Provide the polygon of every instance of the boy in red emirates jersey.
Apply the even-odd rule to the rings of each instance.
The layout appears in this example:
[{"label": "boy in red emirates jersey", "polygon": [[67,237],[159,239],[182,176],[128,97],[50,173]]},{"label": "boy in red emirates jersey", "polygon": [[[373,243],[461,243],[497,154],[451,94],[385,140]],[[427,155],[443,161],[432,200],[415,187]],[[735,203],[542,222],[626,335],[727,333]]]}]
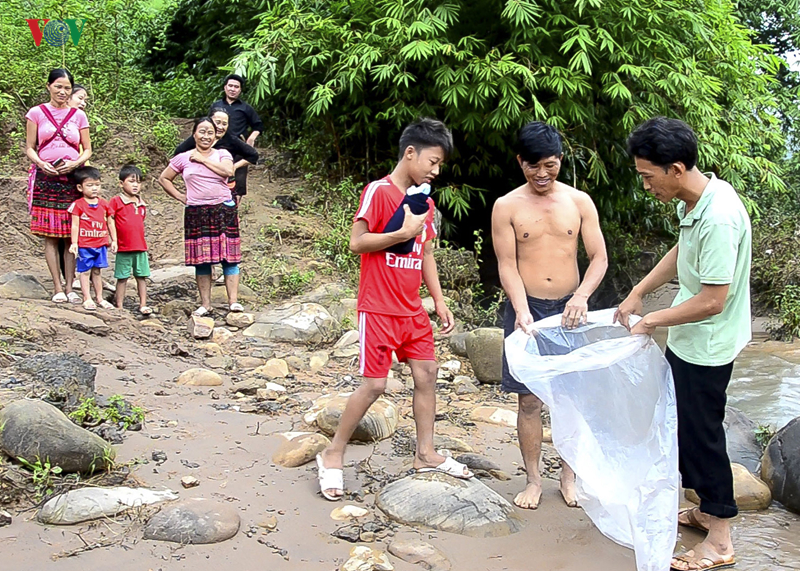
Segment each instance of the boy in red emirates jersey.
[{"label": "boy in red emirates jersey", "polygon": [[[68,251],[77,257],[76,269],[79,275],[84,300],[83,307],[87,310],[96,310],[98,305],[104,309],[113,309],[114,305],[102,298],[103,286],[100,269],[108,267],[107,249],[110,243],[112,252],[116,252],[117,246],[116,230],[113,219],[109,215],[109,204],[99,196],[102,190],[99,171],[93,167],[82,167],[75,170],[73,175],[79,192],[84,196],[71,204],[67,211],[72,215],[71,230],[71,245]],[[97,304],[91,299],[90,288],[90,278],[94,288]]]},{"label": "boy in red emirates jersey", "polygon": [[[400,361],[409,363],[414,380],[413,408],[417,435],[417,447],[413,465],[417,471],[441,471],[460,478],[473,477],[466,466],[435,451],[433,443],[433,432],[435,413],[435,385],[438,367],[435,360],[433,333],[429,317],[422,306],[419,290],[423,279],[435,303],[436,312],[442,323],[442,333],[449,333],[454,326],[454,317],[444,302],[431,242],[436,235],[433,219],[434,203],[428,198],[428,211],[415,216],[405,204],[402,228],[392,232],[384,232],[385,226],[400,205],[410,187],[431,183],[439,173],[441,165],[453,149],[452,135],[442,122],[431,119],[423,119],[406,127],[400,138],[399,162],[391,174],[370,184],[364,189],[351,232],[350,249],[361,256],[361,270],[358,301],[360,348],[360,371],[366,380],[350,397],[331,445],[317,457],[321,493],[328,500],[339,500],[344,492],[342,467],[345,447],[362,417],[384,391],[394,351]],[[385,249],[414,238],[413,251],[405,255],[392,253]]]}]

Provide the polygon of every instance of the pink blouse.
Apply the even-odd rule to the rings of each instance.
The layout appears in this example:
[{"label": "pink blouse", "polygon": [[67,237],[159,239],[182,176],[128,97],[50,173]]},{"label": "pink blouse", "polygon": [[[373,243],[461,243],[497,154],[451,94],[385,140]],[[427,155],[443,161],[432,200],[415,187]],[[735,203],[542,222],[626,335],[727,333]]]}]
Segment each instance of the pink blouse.
[{"label": "pink blouse", "polygon": [[[57,136],[43,148],[38,150],[39,157],[44,161],[51,163],[60,158],[67,160],[75,160],[79,156],[79,152],[63,140],[60,136]],[[56,131],[56,128],[43,112],[39,106],[35,106],[27,113],[26,118],[37,125],[37,146],[51,138]],[[88,119],[83,111],[77,110],[66,124],[61,131],[69,141],[73,142],[77,148],[80,144],[80,130],[89,127]],[[47,102],[45,105],[60,125],[71,108],[55,108]]]},{"label": "pink blouse", "polygon": [[[232,200],[231,192],[225,177],[220,176],[200,163],[191,161],[189,158],[193,150],[175,155],[168,165],[176,172],[181,174],[184,180],[186,188],[187,205],[214,205]],[[232,160],[232,156],[227,150],[213,149],[209,157],[213,161],[220,162],[225,159]]]}]

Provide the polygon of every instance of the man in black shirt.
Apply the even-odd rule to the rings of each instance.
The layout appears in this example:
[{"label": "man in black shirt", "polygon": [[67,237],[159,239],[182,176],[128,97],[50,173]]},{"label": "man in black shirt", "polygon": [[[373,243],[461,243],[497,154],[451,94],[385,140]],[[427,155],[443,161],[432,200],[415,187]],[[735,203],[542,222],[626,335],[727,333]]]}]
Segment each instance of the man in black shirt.
[{"label": "man in black shirt", "polygon": [[[263,130],[263,123],[253,107],[239,99],[245,83],[241,75],[231,74],[224,79],[224,97],[212,104],[211,109],[222,107],[228,112],[229,118],[228,132],[231,136],[244,140],[246,135],[246,143],[254,147],[255,140]],[[235,173],[237,199],[246,194],[247,165],[237,169]],[[246,133],[251,128],[250,135]]]}]

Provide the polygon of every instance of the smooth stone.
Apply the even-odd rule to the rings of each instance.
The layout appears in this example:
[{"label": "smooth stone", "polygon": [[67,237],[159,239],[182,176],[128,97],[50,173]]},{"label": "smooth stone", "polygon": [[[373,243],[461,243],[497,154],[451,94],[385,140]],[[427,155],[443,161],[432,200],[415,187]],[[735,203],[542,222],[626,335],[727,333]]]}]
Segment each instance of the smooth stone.
[{"label": "smooth stone", "polygon": [[219,386],[223,384],[222,377],[216,372],[201,368],[193,368],[185,371],[179,375],[176,381],[178,385],[195,386]]},{"label": "smooth stone", "polygon": [[200,349],[202,349],[207,357],[222,357],[224,353],[223,349],[219,344],[210,342],[200,345]]},{"label": "smooth stone", "polygon": [[221,346],[227,343],[235,336],[233,332],[223,327],[214,327],[212,331],[211,341]]},{"label": "smooth stone", "polygon": [[472,410],[470,416],[471,420],[515,428],[517,427],[517,413],[513,411],[493,406],[478,406]]},{"label": "smooth stone", "polygon": [[416,540],[404,539],[394,539],[388,546],[389,553],[402,560],[412,564],[417,564],[429,571],[450,571],[452,565],[445,555],[438,549],[434,546],[428,543]]},{"label": "smooth stone", "polygon": [[186,489],[196,487],[200,485],[200,481],[196,477],[192,476],[183,476],[180,481],[182,487]]},{"label": "smooth stone", "polygon": [[381,490],[376,500],[376,505],[393,520],[408,525],[419,525],[438,530],[473,537],[497,537],[519,532],[523,526],[523,521],[516,513],[512,505],[501,496],[476,479],[466,480],[456,478],[440,472],[425,472],[412,475],[390,483]]},{"label": "smooth stone", "polygon": [[[359,422],[350,441],[369,442],[381,440],[391,437],[395,432],[399,418],[399,412],[397,406],[386,398],[381,397],[369,408],[364,416]],[[323,432],[330,436],[334,435],[339,425],[341,417],[347,402],[347,398],[339,396],[329,401],[316,417],[316,423]]]},{"label": "smooth stone", "polygon": [[192,498],[167,506],[149,520],[144,529],[144,538],[151,540],[168,541],[182,544],[202,544],[217,543],[231,538],[238,532],[240,525],[240,517],[236,509],[229,505],[200,498]]},{"label": "smooth stone", "polygon": [[57,525],[69,525],[106,517],[114,517],[130,509],[178,499],[178,494],[169,490],[160,491],[143,488],[117,487],[113,488],[88,487],[69,491],[51,498],[42,507],[37,514],[37,520],[42,523]]},{"label": "smooth stone", "polygon": [[317,351],[312,353],[309,361],[309,370],[312,374],[316,374],[325,367],[328,363],[330,358],[329,354],[325,351]]},{"label": "smooth stone", "polygon": [[502,379],[502,360],[504,336],[502,328],[480,328],[472,331],[466,336],[466,350],[476,378],[483,383],[500,383]]},{"label": "smooth stone", "polygon": [[203,339],[211,337],[214,329],[214,319],[209,317],[201,317],[193,315],[189,319],[189,333],[196,339]]},{"label": "smooth stone", "polygon": [[[733,472],[734,482],[734,495],[737,506],[740,511],[749,511],[765,509],[772,503],[772,496],[769,487],[761,480],[752,474],[746,467],[736,463],[732,463],[731,466]],[[688,489],[684,491],[686,499],[696,504],[700,504],[700,499],[694,490]]]},{"label": "smooth stone", "polygon": [[308,368],[308,364],[303,358],[296,356],[289,356],[285,358],[285,361],[288,366],[290,370],[297,371],[304,371]]},{"label": "smooth stone", "polygon": [[11,458],[21,458],[32,464],[50,462],[51,466],[59,466],[65,472],[82,472],[87,473],[107,468],[112,464],[115,456],[115,449],[100,437],[74,424],[62,411],[51,405],[39,400],[19,400],[6,405],[0,412],[0,449]]},{"label": "smooth stone", "polygon": [[45,288],[33,275],[14,272],[9,272],[0,277],[0,297],[10,299],[26,299],[49,300],[51,296]]},{"label": "smooth stone", "polygon": [[226,322],[230,327],[244,328],[250,326],[255,322],[255,315],[243,312],[229,312],[226,316]]},{"label": "smooth stone", "polygon": [[271,379],[282,378],[286,378],[289,374],[289,370],[287,362],[283,359],[273,358],[268,360],[265,365],[258,367],[252,371],[253,374],[263,376]]},{"label": "smooth stone", "polygon": [[346,521],[363,517],[369,514],[368,509],[353,505],[343,505],[345,506],[338,507],[333,510],[330,515],[331,519],[338,521]]},{"label": "smooth stone", "polygon": [[236,364],[239,369],[253,369],[258,367],[264,365],[266,361],[260,358],[252,357],[244,356],[246,357],[237,357]]},{"label": "smooth stone", "polygon": [[[323,451],[326,447],[330,445],[330,441],[325,435],[317,433],[288,433],[283,436],[288,439],[281,444],[272,457],[272,462],[284,467],[299,467],[315,459],[316,455]],[[291,439],[286,435],[292,435]]]},{"label": "smooth stone", "polygon": [[466,345],[466,337],[470,333],[466,332],[452,334],[448,339],[448,344],[451,351],[454,354],[461,357],[468,357]]},{"label": "smooth stone", "polygon": [[759,443],[755,436],[758,426],[741,411],[731,406],[727,406],[724,421],[724,427],[726,435],[727,452],[731,463],[737,463],[742,465],[755,474],[760,466],[763,448]]},{"label": "smooth stone", "polygon": [[258,316],[255,323],[243,331],[243,335],[247,337],[257,337],[277,341],[302,344],[317,343],[332,340],[338,333],[339,325],[323,306],[315,303],[292,303]]},{"label": "smooth stone", "polygon": [[800,417],[797,417],[779,430],[767,445],[762,461],[761,477],[771,490],[773,499],[778,501],[791,511],[800,514]]},{"label": "smooth stone", "polygon": [[334,349],[337,349],[351,346],[359,342],[359,332],[356,330],[351,330],[344,333],[337,341],[333,346]]}]

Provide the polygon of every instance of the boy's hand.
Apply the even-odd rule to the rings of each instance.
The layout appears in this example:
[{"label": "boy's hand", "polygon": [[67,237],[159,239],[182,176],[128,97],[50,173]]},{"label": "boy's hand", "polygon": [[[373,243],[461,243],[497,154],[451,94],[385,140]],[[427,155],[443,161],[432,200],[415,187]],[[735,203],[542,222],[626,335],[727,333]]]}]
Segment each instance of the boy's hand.
[{"label": "boy's hand", "polygon": [[442,325],[441,334],[446,334],[451,332],[455,325],[454,316],[443,300],[435,301],[435,309]]},{"label": "boy's hand", "polygon": [[117,253],[118,249],[118,245],[117,241],[112,241],[110,246],[112,254],[113,253]]},{"label": "boy's hand", "polygon": [[403,205],[405,215],[401,229],[402,236],[405,236],[404,241],[422,234],[427,216],[428,212],[418,215],[412,213],[407,203]]},{"label": "boy's hand", "polygon": [[70,253],[77,257],[78,253],[78,244],[74,243],[69,247],[69,253]]}]

